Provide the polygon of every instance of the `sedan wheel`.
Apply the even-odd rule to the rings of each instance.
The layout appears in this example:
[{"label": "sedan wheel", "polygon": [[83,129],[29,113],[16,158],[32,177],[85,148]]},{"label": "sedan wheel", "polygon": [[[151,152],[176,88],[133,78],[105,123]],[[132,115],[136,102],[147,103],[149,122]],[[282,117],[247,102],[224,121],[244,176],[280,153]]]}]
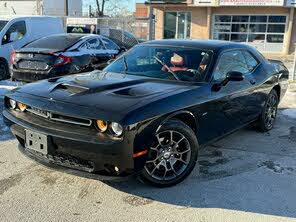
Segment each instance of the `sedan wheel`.
[{"label": "sedan wheel", "polygon": [[171,120],[163,126],[160,131],[155,136],[155,138],[150,148],[149,155],[142,173],[142,177],[144,181],[156,186],[163,187],[170,186],[180,182],[186,178],[190,173],[194,167],[196,162],[197,156],[198,145],[196,137],[192,129],[182,122],[178,120]]}]

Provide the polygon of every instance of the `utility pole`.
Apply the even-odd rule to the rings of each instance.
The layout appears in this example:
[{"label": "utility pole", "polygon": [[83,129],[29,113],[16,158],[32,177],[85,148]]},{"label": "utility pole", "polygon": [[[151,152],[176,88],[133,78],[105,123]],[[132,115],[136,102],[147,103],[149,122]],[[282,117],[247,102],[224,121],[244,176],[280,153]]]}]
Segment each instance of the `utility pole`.
[{"label": "utility pole", "polygon": [[68,0],[64,0],[66,1],[64,2],[65,4],[64,6],[65,10],[65,14],[64,12],[65,16],[69,16],[69,7]]},{"label": "utility pole", "polygon": [[154,28],[154,16],[153,11],[152,0],[149,0],[150,7],[149,8],[149,40],[153,40]]}]

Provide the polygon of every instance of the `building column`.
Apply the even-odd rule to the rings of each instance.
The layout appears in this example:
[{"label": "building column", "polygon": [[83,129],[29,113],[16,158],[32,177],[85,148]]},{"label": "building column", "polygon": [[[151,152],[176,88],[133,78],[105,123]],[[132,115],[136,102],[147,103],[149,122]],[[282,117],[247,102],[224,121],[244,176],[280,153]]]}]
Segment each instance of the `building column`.
[{"label": "building column", "polygon": [[288,27],[285,38],[284,47],[283,53],[286,55],[289,54],[290,45],[291,45],[292,30],[293,26],[294,12],[294,8],[292,8],[294,7],[290,8],[289,19],[288,23]]},{"label": "building column", "polygon": [[210,39],[211,37],[211,31],[212,27],[211,25],[212,13],[212,9],[211,7],[207,7],[207,26],[208,30],[206,31],[208,31],[207,35],[208,33],[207,38]]}]

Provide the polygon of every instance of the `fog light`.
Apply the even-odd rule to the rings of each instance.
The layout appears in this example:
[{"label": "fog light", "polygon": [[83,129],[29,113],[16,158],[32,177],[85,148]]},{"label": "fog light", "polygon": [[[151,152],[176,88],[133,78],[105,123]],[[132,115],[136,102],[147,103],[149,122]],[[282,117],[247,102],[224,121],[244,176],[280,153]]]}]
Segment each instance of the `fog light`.
[{"label": "fog light", "polygon": [[97,126],[97,128],[98,128],[100,132],[106,132],[108,128],[108,123],[105,121],[101,120],[97,120],[97,124],[96,122]]},{"label": "fog light", "polygon": [[18,102],[17,105],[19,109],[23,112],[26,111],[27,107],[25,104],[21,103]]},{"label": "fog light", "polygon": [[121,136],[123,132],[123,128],[119,123],[113,122],[111,124],[111,128],[112,132],[116,135],[114,136]]},{"label": "fog light", "polygon": [[14,109],[16,108],[17,104],[15,100],[9,99],[9,108]]}]

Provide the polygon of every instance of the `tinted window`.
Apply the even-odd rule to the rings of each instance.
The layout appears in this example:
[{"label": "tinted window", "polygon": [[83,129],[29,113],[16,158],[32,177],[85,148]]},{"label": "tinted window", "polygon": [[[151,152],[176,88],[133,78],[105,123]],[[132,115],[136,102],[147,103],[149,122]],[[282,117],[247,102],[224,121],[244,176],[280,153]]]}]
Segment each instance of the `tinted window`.
[{"label": "tinted window", "polygon": [[114,42],[106,38],[102,38],[102,40],[107,50],[118,50],[119,48]]},{"label": "tinted window", "polygon": [[15,41],[20,40],[25,36],[26,32],[26,25],[25,21],[18,21],[20,22],[16,22],[13,24],[11,26],[7,31],[2,40],[2,44],[6,44]]},{"label": "tinted window", "polygon": [[82,47],[82,49],[95,50],[100,50],[104,49],[102,42],[97,38],[98,39],[93,39],[86,42]]},{"label": "tinted window", "polygon": [[245,74],[249,72],[248,66],[244,57],[241,51],[237,50],[233,51],[224,52],[221,56],[215,69],[214,74],[214,80],[221,80],[226,78],[226,74],[231,71],[236,71]]},{"label": "tinted window", "polygon": [[258,62],[254,57],[254,56],[249,53],[250,52],[244,51],[243,50],[243,54],[246,60],[246,62],[248,66],[249,71],[251,72],[256,68],[259,63]]},{"label": "tinted window", "polygon": [[2,21],[4,20],[0,21],[0,31],[3,29],[8,22],[9,21]]},{"label": "tinted window", "polygon": [[39,48],[57,50],[64,50],[72,46],[78,42],[81,38],[83,36],[71,35],[52,35],[54,36],[45,37],[35,41],[25,46],[27,47],[24,48]]}]

